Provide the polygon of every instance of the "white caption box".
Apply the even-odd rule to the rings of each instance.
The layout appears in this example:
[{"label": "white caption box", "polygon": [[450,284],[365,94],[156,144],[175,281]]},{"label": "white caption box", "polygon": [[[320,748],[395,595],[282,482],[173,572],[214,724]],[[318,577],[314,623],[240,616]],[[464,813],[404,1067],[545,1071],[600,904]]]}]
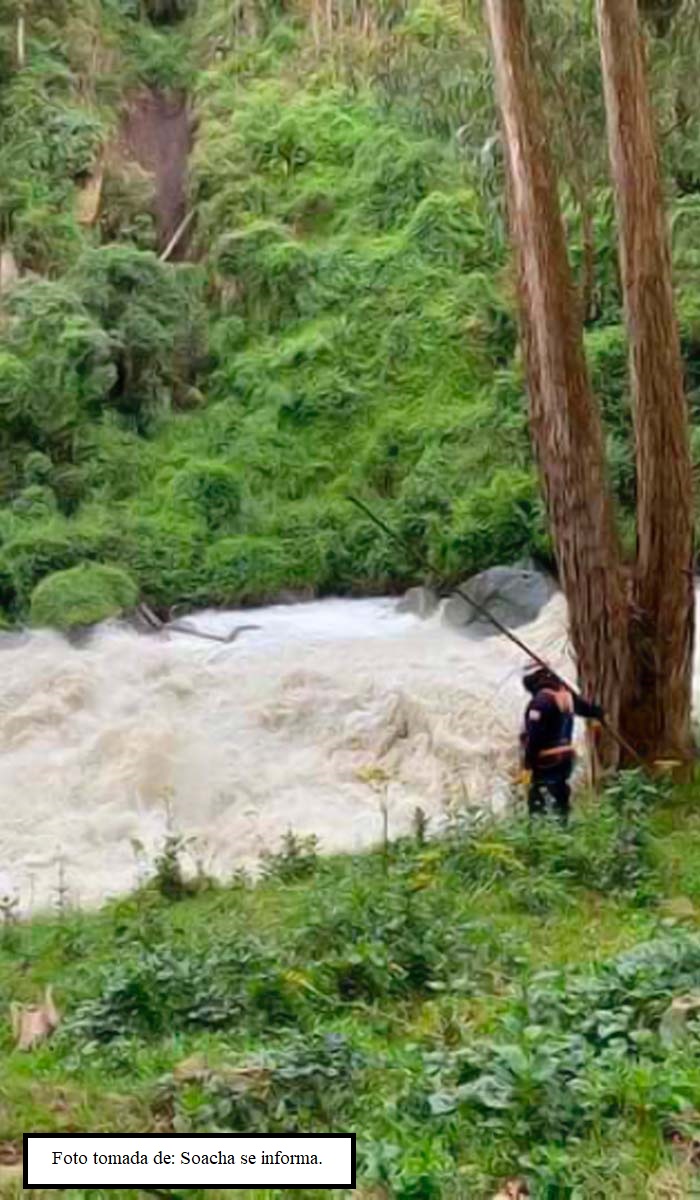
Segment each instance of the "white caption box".
[{"label": "white caption box", "polygon": [[356,1154],[355,1134],[231,1135],[24,1134],[24,1188],[136,1188],[148,1186],[232,1189],[241,1188],[355,1188]]}]

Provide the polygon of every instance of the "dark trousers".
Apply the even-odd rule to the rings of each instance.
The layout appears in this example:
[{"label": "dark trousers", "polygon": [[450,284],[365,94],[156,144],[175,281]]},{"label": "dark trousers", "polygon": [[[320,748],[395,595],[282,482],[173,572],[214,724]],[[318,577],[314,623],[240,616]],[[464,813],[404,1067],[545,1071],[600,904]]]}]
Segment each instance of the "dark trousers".
[{"label": "dark trousers", "polygon": [[555,813],[563,824],[567,824],[569,819],[571,790],[569,781],[573,768],[572,762],[568,761],[554,765],[534,769],[528,797],[528,807],[530,816],[546,814],[549,798],[553,802],[552,806]]}]

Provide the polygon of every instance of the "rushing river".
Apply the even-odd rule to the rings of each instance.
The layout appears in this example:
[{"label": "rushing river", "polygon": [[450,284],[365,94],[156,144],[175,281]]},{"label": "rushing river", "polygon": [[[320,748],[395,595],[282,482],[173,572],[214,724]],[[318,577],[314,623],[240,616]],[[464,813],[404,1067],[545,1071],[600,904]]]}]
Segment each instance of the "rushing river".
[{"label": "rushing river", "polygon": [[[390,836],[409,830],[417,805],[436,823],[450,806],[479,805],[502,811],[508,796],[508,774],[514,763],[523,697],[519,678],[523,655],[502,637],[482,638],[452,629],[438,612],[427,621],[398,610],[396,600],[332,600],[227,613],[204,612],[193,619],[199,629],[225,634],[239,623],[259,625],[228,646],[179,634],[145,636],[118,625],[100,628],[88,645],[77,649],[55,634],[41,633],[0,641],[3,684],[0,706],[0,891],[18,895],[24,910],[54,903],[60,876],[73,904],[90,905],[135,885],[169,827],[192,839],[192,856],[218,877],[255,863],[262,849],[276,847],[285,830],[317,835],[324,851],[354,850],[378,842],[383,828],[379,796],[362,774],[380,769],[384,774]],[[532,625],[518,633],[567,671],[565,605],[556,595]]]}]

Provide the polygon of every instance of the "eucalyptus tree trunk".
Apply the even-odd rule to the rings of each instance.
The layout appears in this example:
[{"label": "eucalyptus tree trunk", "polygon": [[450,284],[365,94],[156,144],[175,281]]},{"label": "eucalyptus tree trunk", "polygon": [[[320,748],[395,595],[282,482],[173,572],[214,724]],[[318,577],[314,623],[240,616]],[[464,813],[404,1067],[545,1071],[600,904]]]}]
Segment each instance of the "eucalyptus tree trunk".
[{"label": "eucalyptus tree trunk", "polygon": [[630,371],[636,446],[637,482],[637,561],[633,587],[630,639],[631,668],[621,714],[623,732],[645,757],[686,756],[691,746],[690,717],[694,627],[692,466],[689,445],[688,415],[673,294],[671,260],[653,118],[636,0],[596,0],[608,129],[609,151],[616,203],[622,283],[630,351]]},{"label": "eucalyptus tree trunk", "polygon": [[[491,37],[497,96],[501,115],[508,179],[510,225],[517,256],[522,339],[526,364],[531,430],[553,537],[561,582],[569,604],[570,626],[582,690],[602,701],[611,720],[615,723],[626,687],[628,622],[626,597],[612,503],[606,477],[603,434],[599,410],[589,385],[582,338],[581,307],[573,284],[558,196],[557,182],[531,56],[524,0],[485,0],[485,12]],[[608,763],[616,759],[616,748],[610,744],[602,749]]]}]

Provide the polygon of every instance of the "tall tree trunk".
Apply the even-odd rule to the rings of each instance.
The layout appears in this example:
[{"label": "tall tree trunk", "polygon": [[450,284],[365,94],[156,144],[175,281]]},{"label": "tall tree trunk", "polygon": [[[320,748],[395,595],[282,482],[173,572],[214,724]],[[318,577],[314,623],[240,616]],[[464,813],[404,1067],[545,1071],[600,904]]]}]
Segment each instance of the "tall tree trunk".
[{"label": "tall tree trunk", "polygon": [[[569,605],[571,634],[582,688],[602,701],[612,721],[616,720],[627,671],[627,607],[612,504],[605,475],[604,445],[599,411],[589,386],[583,346],[580,307],[568,260],[555,173],[532,63],[524,0],[485,0],[485,11],[491,37],[497,95],[501,114],[508,172],[510,222],[517,255],[522,333],[527,372],[532,435],[553,535],[560,577]],[[615,759],[615,747],[605,747],[607,760]]]},{"label": "tall tree trunk", "polygon": [[685,756],[690,750],[690,703],[694,627],[692,470],[679,338],[675,316],[670,253],[651,104],[645,74],[644,52],[636,0],[596,0],[612,171],[618,222],[622,282],[630,350],[630,366],[637,463],[637,555],[633,615],[630,624],[631,674],[621,714],[623,732],[646,757]]}]

